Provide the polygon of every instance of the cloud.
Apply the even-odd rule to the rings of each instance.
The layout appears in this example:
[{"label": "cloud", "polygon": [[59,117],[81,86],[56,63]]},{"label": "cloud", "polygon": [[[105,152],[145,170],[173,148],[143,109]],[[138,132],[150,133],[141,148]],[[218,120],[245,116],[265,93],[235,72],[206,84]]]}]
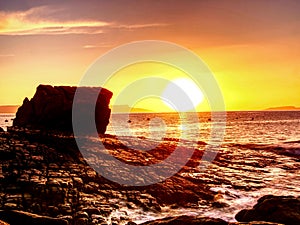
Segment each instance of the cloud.
[{"label": "cloud", "polygon": [[88,49],[99,48],[108,48],[114,46],[110,44],[93,45],[89,44],[86,45],[82,46],[84,49]]},{"label": "cloud", "polygon": [[138,24],[126,25],[122,24],[115,27],[119,28],[132,29],[150,28],[155,27],[160,27],[167,26],[170,24],[162,23],[148,23],[146,24]]},{"label": "cloud", "polygon": [[55,9],[43,6],[44,7],[39,7],[33,8],[24,12],[10,12],[12,13],[2,12],[0,14],[0,35],[43,35],[76,34],[96,34],[103,33],[103,27],[110,25],[111,24],[103,21],[91,20],[69,21],[57,21],[49,19],[49,16],[43,19],[43,12],[48,15],[54,13]]},{"label": "cloud", "polygon": [[84,45],[83,48],[88,49],[94,48],[98,48],[98,46],[94,45]]},{"label": "cloud", "polygon": [[[119,24],[97,20],[86,19],[72,20],[62,21],[57,19],[57,14],[64,14],[64,10],[62,8],[58,8],[47,6],[41,6],[29,9],[25,11],[13,12],[8,12],[0,11],[0,35],[54,35],[77,34],[97,34],[104,33],[105,28],[116,29],[129,29],[127,30],[140,29],[166,26],[169,24],[161,23],[130,24]],[[92,48],[90,45],[84,48]],[[92,46],[95,47],[100,47],[98,46]]]}]

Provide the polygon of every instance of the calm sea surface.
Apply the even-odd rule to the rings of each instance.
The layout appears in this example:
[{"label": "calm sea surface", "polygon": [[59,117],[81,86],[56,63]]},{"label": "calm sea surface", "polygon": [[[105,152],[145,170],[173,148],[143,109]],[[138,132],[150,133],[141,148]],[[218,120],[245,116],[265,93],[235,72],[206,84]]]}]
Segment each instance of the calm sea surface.
[{"label": "calm sea surface", "polygon": [[[175,209],[165,208],[161,214],[139,211],[129,211],[128,214],[137,222],[173,215],[188,214],[194,215],[199,214],[207,216],[219,217],[234,222],[234,215],[241,209],[253,206],[259,197],[268,194],[300,196],[300,111],[250,111],[248,112],[228,112],[227,114],[224,140],[219,150],[221,162],[212,162],[205,171],[195,169],[193,173],[183,174],[185,176],[204,180],[214,192],[221,191],[228,207],[216,208],[201,206],[197,209]],[[208,142],[211,134],[211,113],[198,113],[198,117],[187,120],[186,118],[175,113],[136,113],[128,117],[124,114],[113,114],[107,130],[108,134],[133,137],[141,141],[145,139],[164,140],[179,140],[183,137],[181,133],[185,133],[184,139]],[[0,127],[5,128],[11,125],[15,114],[0,114]]]},{"label": "calm sea surface", "polygon": [[[242,144],[246,143],[261,144],[285,144],[288,142],[300,140],[300,111],[251,111],[247,112],[228,112],[226,118],[226,134],[224,139],[225,143],[237,143]],[[199,140],[204,141],[209,138],[211,129],[211,117],[210,113],[198,113],[198,118],[192,116],[190,120],[186,120],[176,113],[137,113],[135,114],[130,114],[128,118],[125,114],[115,114],[112,116],[111,123],[108,128],[107,133],[128,136],[145,137],[157,139],[166,138],[179,138],[183,130],[189,130],[188,134],[194,139],[195,137]]]}]

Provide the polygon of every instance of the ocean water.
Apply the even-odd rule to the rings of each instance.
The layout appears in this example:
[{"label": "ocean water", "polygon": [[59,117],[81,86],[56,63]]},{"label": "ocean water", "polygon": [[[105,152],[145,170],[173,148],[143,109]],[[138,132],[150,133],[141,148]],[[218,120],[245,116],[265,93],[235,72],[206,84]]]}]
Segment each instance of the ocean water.
[{"label": "ocean water", "polygon": [[13,119],[15,116],[15,114],[13,113],[0,113],[0,127],[4,129],[5,130],[7,130],[7,127],[12,126],[13,120]]},{"label": "ocean water", "polygon": [[[205,171],[195,168],[192,173],[182,174],[184,176],[202,180],[217,194],[219,190],[222,194],[222,202],[226,203],[227,207],[216,208],[199,204],[199,208],[189,208],[171,209],[167,207],[159,214],[140,211],[129,213],[137,223],[173,215],[201,215],[222,218],[228,221],[235,221],[234,216],[240,209],[251,208],[259,198],[267,194],[300,196],[300,111],[249,111],[247,112],[228,112],[227,114],[224,140],[219,150],[220,157],[219,161],[211,163]],[[118,114],[114,115],[106,133],[119,136],[122,141],[122,136],[131,136],[142,142],[143,138],[161,140],[180,141],[182,131],[189,130],[188,136],[184,137],[208,143],[211,133],[211,113],[198,113],[198,117],[186,124],[186,120],[175,113],[160,113],[146,114],[140,113],[128,115]]]},{"label": "ocean water", "polygon": [[[227,112],[226,121],[226,134],[224,138],[224,143],[230,143],[245,144],[249,143],[258,144],[275,144],[279,145],[292,146],[294,141],[300,140],[300,111],[246,111],[242,112]],[[187,121],[183,119],[176,113],[133,113],[128,116],[124,114],[116,114],[112,116],[111,121],[107,129],[107,133],[115,135],[126,136],[142,137],[158,139],[165,138],[179,138],[184,129],[189,130],[190,139],[196,138],[200,141],[207,141],[210,135],[211,129],[211,115],[208,111],[203,113],[198,113],[198,118],[193,117]],[[185,122],[191,122],[188,124]],[[298,146],[296,142],[294,144]]]},{"label": "ocean water", "polygon": [[[205,171],[200,168],[195,168],[192,172],[181,175],[191,178],[200,180],[209,186],[212,191],[222,193],[222,201],[228,205],[220,208],[202,205],[200,201],[198,207],[173,209],[166,207],[158,214],[141,210],[130,210],[126,208],[126,203],[113,213],[118,214],[125,210],[132,219],[138,223],[168,216],[181,215],[201,215],[222,218],[228,221],[234,221],[234,216],[239,210],[253,206],[259,198],[267,194],[300,196],[300,111],[250,111],[246,112],[227,112],[224,139],[219,149],[219,159],[210,163]],[[128,116],[124,114],[113,114],[107,130],[108,134],[117,135],[121,141],[123,137],[135,138],[139,141],[150,139],[159,142],[160,140],[179,141],[183,138],[181,133],[186,132],[185,139],[196,140],[207,143],[210,138],[212,123],[210,113],[198,113],[197,118],[193,118],[187,121],[185,115],[179,115],[175,113],[135,113]],[[5,128],[11,125],[15,114],[0,114],[0,127]]]}]

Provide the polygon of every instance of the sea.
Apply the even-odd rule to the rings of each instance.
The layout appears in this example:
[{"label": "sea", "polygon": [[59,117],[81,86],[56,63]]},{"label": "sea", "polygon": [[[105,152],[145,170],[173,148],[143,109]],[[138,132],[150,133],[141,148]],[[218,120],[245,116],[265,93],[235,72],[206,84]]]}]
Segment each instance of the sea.
[{"label": "sea", "polygon": [[0,127],[4,129],[6,132],[7,128],[7,127],[12,126],[13,122],[13,120],[15,117],[15,113],[0,113]]},{"label": "sea", "polygon": [[[223,200],[228,206],[219,208],[199,204],[199,208],[188,208],[171,209],[166,207],[160,214],[140,211],[132,213],[131,217],[138,223],[168,216],[181,215],[199,215],[220,218],[229,221],[235,221],[234,215],[242,209],[252,208],[260,197],[271,194],[276,195],[285,195],[300,196],[300,111],[240,111],[238,112],[226,112],[226,124],[219,124],[224,127],[225,134],[218,151],[223,156],[223,161],[210,164],[205,170],[196,169],[191,173],[182,175],[205,181],[215,193],[222,193]],[[212,125],[213,121],[211,113],[203,112],[191,117],[187,120],[184,114],[172,113],[139,113],[127,115],[121,114],[113,116],[106,133],[117,135],[122,140],[122,136],[130,136],[139,139],[145,138],[161,140],[179,140],[183,138],[208,143],[212,132]],[[182,138],[182,133],[188,131],[187,135]]]},{"label": "sea", "polygon": [[[230,221],[235,221],[234,216],[239,210],[252,207],[260,197],[271,194],[276,195],[287,195],[300,196],[300,111],[242,111],[238,112],[227,112],[225,124],[223,124],[225,133],[218,151],[223,158],[222,162],[211,163],[204,171],[198,168],[182,176],[191,177],[205,181],[212,191],[222,193],[222,197],[227,206],[219,208],[199,204],[198,208],[184,208],[172,209],[165,206],[161,213],[147,212],[140,210],[134,210],[128,211],[128,215],[137,223],[164,217],[178,215],[199,215],[220,218]],[[133,113],[129,115],[125,114],[113,114],[106,133],[113,135],[135,138],[139,140],[148,139],[178,141],[182,138],[208,143],[211,135],[213,119],[210,112],[202,112],[188,120],[185,116],[177,113]],[[5,128],[12,125],[14,114],[0,114],[0,127]],[[185,131],[186,135],[182,135]]]}]

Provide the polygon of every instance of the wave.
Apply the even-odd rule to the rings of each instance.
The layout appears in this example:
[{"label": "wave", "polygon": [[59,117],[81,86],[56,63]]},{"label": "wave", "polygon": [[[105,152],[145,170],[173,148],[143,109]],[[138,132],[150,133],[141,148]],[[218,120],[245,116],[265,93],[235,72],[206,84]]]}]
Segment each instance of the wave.
[{"label": "wave", "polygon": [[[290,141],[281,142],[275,143],[226,143],[226,142],[221,145],[221,147],[228,148],[235,148],[248,150],[267,151],[271,151],[278,154],[300,157],[300,140],[292,140]],[[130,136],[123,136],[122,138],[123,140],[132,141],[137,140],[146,142],[145,143],[145,145],[148,141],[153,142],[168,142],[176,144],[180,143],[188,146],[196,144],[200,147],[203,146],[203,147],[210,144],[210,142],[200,141],[200,140],[196,143],[190,140],[188,140],[177,138],[172,138],[166,137],[159,140],[146,138],[147,137],[141,136],[136,137]],[[104,136],[118,139],[117,136],[107,134]]]},{"label": "wave", "polygon": [[300,158],[300,140],[296,140],[294,141],[288,141],[280,143],[272,144],[265,144],[245,143],[231,143],[224,146],[228,147],[232,147],[241,149],[258,150],[271,151],[275,153],[287,155],[292,156],[299,156]]},{"label": "wave", "polygon": [[293,141],[289,141],[283,142],[289,144],[295,144],[293,143],[298,144],[300,144],[300,140],[297,140]]}]

